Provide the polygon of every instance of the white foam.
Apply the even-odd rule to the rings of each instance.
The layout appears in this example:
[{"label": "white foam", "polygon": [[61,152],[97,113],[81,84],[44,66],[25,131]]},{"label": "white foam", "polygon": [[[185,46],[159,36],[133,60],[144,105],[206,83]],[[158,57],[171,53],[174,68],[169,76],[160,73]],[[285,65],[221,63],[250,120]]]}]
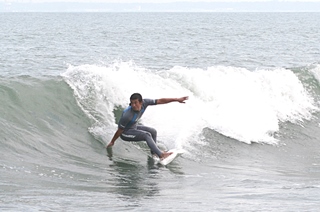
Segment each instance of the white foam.
[{"label": "white foam", "polygon": [[[76,66],[70,66],[63,75],[75,92],[77,99],[87,113],[94,117],[99,124],[93,126],[92,131],[98,135],[109,130],[113,131],[116,127],[114,120],[113,109],[117,106],[127,107],[130,95],[135,92],[139,92],[146,98],[177,97],[188,95],[189,99],[185,105],[176,103],[149,107],[142,120],[146,125],[155,127],[158,131],[159,139],[165,143],[169,148],[182,148],[195,140],[200,140],[196,137],[201,133],[202,129],[208,127],[222,134],[247,143],[260,142],[272,144],[278,141],[273,137],[273,133],[279,130],[279,122],[289,121],[295,123],[312,118],[312,113],[316,108],[313,98],[308,93],[298,78],[292,71],[285,69],[251,71],[241,68],[218,66],[205,69],[196,69],[180,67],[175,67],[169,70],[157,71],[147,70],[137,66],[133,63],[120,61],[107,66],[88,65]],[[112,133],[104,139],[109,140]]]}]

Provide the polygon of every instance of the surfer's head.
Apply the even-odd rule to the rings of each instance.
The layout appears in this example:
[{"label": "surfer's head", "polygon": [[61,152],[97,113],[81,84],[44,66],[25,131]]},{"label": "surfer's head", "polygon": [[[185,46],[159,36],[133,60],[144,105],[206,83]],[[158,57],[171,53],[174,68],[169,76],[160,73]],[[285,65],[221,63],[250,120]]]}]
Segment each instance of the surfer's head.
[{"label": "surfer's head", "polygon": [[140,93],[136,93],[132,94],[130,98],[130,102],[133,100],[137,99],[139,102],[142,102],[142,97]]},{"label": "surfer's head", "polygon": [[130,100],[130,105],[134,111],[140,111],[142,107],[142,98],[141,94],[137,93],[135,93],[131,95]]}]

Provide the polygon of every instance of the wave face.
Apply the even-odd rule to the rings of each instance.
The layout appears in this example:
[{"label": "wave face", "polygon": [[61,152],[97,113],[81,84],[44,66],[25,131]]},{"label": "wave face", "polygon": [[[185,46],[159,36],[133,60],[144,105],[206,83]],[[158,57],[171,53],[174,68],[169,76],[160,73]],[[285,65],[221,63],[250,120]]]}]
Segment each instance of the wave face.
[{"label": "wave face", "polygon": [[308,127],[308,123],[314,123],[315,128],[309,129],[316,132],[318,125],[320,67],[316,66],[292,69],[282,69],[250,71],[243,68],[218,66],[205,69],[194,69],[182,67],[174,67],[169,70],[152,71],[136,65],[132,62],[116,62],[106,66],[90,65],[70,66],[61,77],[38,78],[23,76],[12,78],[1,78],[1,85],[0,130],[3,137],[3,154],[26,152],[44,157],[51,151],[61,154],[68,154],[73,151],[72,147],[79,146],[87,147],[91,145],[98,147],[95,151],[110,141],[117,127],[116,122],[120,118],[122,109],[128,105],[130,95],[134,92],[140,92],[145,98],[177,97],[186,95],[190,97],[186,104],[173,103],[154,107],[149,107],[142,120],[142,124],[155,127],[158,131],[159,141],[169,148],[183,148],[198,152],[197,145],[204,145],[225,139],[230,139],[246,144],[257,143],[276,145],[283,143],[283,138],[291,128]]},{"label": "wave face", "polygon": [[50,166],[49,159],[52,163],[53,168],[59,167],[59,161],[65,159],[69,161],[79,157],[79,151],[89,149],[91,145],[96,146],[96,142],[88,132],[87,129],[91,124],[91,122],[78,106],[71,89],[60,77],[52,79],[38,79],[25,76],[9,79],[1,79],[0,92],[1,97],[0,116],[1,152],[4,162],[4,167],[10,167],[21,166],[21,161],[25,161],[27,165],[34,164]]}]

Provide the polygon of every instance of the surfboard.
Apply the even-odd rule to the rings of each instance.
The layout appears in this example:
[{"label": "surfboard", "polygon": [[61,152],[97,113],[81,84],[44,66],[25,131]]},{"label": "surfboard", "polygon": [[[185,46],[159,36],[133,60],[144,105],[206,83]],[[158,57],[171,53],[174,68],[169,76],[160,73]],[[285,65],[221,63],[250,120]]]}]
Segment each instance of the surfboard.
[{"label": "surfboard", "polygon": [[153,159],[156,164],[159,163],[164,166],[168,165],[169,164],[176,158],[182,154],[183,154],[184,151],[181,149],[172,149],[167,152],[172,152],[172,154],[164,159],[162,160],[160,160],[160,158],[156,156],[152,156]]}]

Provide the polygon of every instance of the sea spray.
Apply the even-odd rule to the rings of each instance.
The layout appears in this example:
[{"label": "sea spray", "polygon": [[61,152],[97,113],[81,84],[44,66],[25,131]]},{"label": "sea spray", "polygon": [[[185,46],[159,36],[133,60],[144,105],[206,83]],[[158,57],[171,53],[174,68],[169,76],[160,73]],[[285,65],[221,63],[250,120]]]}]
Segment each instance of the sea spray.
[{"label": "sea spray", "polygon": [[259,143],[276,144],[278,139],[273,136],[279,129],[279,123],[288,121],[294,123],[304,122],[302,120],[312,118],[312,112],[317,109],[313,98],[304,87],[298,77],[289,69],[260,70],[252,71],[243,68],[220,66],[215,66],[204,69],[197,68],[175,67],[169,70],[152,71],[138,66],[131,62],[123,62],[119,61],[107,66],[88,65],[76,66],[70,66],[63,76],[73,89],[78,102],[84,109],[88,115],[94,117],[97,121],[90,130],[94,135],[109,142],[111,134],[105,134],[116,129],[116,124],[114,111],[117,107],[124,108],[128,105],[130,95],[135,92],[140,92],[146,98],[179,97],[187,94],[190,98],[185,105],[171,104],[154,107],[149,107],[141,123],[154,127],[158,130],[159,138],[167,145],[171,147],[182,147],[196,140],[204,128],[210,128],[224,135],[246,143],[255,142]]},{"label": "sea spray", "polygon": [[314,103],[314,99],[306,90],[295,74],[291,71],[287,69],[263,70],[252,71],[242,68],[218,66],[216,67],[210,67],[205,70],[176,67],[168,71],[167,75],[177,80],[183,82],[181,84],[192,92],[199,101],[198,102],[202,118],[206,121],[206,126],[215,130],[222,134],[247,143],[253,142],[276,143],[277,141],[273,136],[274,132],[279,130],[279,122],[291,122],[296,123],[312,117],[312,112],[317,109]]}]

